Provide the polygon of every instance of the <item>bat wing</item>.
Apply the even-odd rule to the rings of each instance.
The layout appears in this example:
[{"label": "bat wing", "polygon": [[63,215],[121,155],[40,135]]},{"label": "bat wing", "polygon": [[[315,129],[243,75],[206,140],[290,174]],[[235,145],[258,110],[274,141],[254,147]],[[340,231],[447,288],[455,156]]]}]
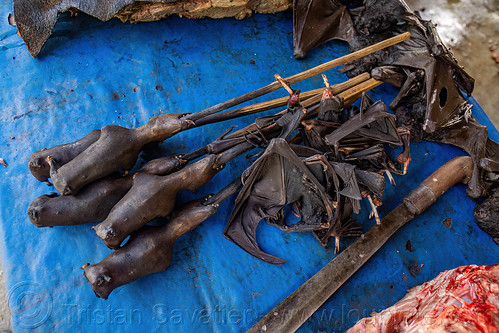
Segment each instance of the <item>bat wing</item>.
[{"label": "bat wing", "polygon": [[298,59],[303,59],[311,49],[333,39],[338,39],[348,41],[354,36],[355,30],[353,23],[346,7],[336,0],[293,0],[293,27],[294,49],[294,56]]},{"label": "bat wing", "polygon": [[303,118],[305,114],[301,105],[291,106],[293,107],[288,106],[286,113],[279,115],[264,116],[256,119],[255,124],[261,128],[274,124],[278,126],[282,130],[277,137],[286,139],[290,136],[293,131],[295,131]]},{"label": "bat wing", "polygon": [[375,197],[380,201],[384,200],[383,199],[383,194],[385,187],[385,178],[381,175],[377,173],[363,170],[356,168],[355,171],[359,183],[367,187],[370,191],[374,193]]},{"label": "bat wing", "polygon": [[418,19],[419,25],[414,25],[411,29],[411,39],[396,46],[391,58],[387,59],[383,65],[392,65],[401,66],[405,68],[420,69],[424,70],[424,89],[423,93],[425,101],[424,106],[426,110],[425,115],[425,131],[431,133],[452,119],[461,110],[460,106],[465,102],[460,89],[471,95],[474,85],[474,79],[469,76],[457,62],[439,38],[434,25],[430,22]]},{"label": "bat wing", "polygon": [[473,158],[474,168],[472,176],[468,184],[467,194],[474,199],[485,195],[487,186],[484,184],[481,173],[480,160],[486,156],[488,132],[487,127],[480,125],[471,118],[467,123],[464,119],[461,121],[454,125],[434,132],[425,136],[425,140],[450,144],[462,148]]},{"label": "bat wing", "polygon": [[290,148],[285,139],[273,139],[264,153],[243,175],[243,187],[236,200],[233,211],[224,232],[224,236],[253,256],[271,264],[282,264],[286,260],[267,254],[261,250],[256,240],[256,229],[262,219],[266,218],[277,219],[282,208],[287,204],[293,204],[299,201],[300,213],[304,224],[312,224],[328,215],[325,205],[329,204],[327,194],[322,186],[299,158]]},{"label": "bat wing", "polygon": [[361,169],[377,172],[388,170],[397,174],[400,172],[396,169],[393,163],[389,158],[382,144],[377,144],[370,147],[352,154],[348,155],[345,159],[346,162],[351,163],[357,166]]},{"label": "bat wing", "polygon": [[380,100],[370,106],[363,112],[351,118],[330,134],[325,136],[326,143],[332,146],[337,146],[340,140],[353,133],[354,132],[362,137],[371,138],[379,141],[399,145],[403,144],[397,132],[395,124],[395,116],[387,112],[386,106]]},{"label": "bat wing", "polygon": [[299,106],[289,107],[287,108],[287,112],[278,119],[277,118],[276,124],[281,128],[281,132],[279,136],[281,138],[287,139],[291,134],[298,126],[306,113],[303,112],[303,108],[300,104]]},{"label": "bat wing", "polygon": [[355,166],[347,163],[330,162],[336,173],[341,179],[343,183],[343,189],[338,193],[344,196],[357,200],[361,200],[362,198],[356,176],[355,171]]}]

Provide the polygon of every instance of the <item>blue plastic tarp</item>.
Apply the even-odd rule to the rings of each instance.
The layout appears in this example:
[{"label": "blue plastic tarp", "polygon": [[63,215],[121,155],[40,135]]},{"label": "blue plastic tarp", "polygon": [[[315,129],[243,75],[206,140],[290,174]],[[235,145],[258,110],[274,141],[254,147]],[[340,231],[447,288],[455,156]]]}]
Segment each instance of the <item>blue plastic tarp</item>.
[{"label": "blue plastic tarp", "polygon": [[[26,211],[32,199],[55,190],[31,176],[26,161],[34,151],[79,139],[91,130],[110,124],[133,127],[146,123],[149,117],[163,113],[194,112],[270,83],[275,73],[285,77],[349,52],[345,43],[330,43],[312,52],[306,60],[296,61],[292,55],[292,16],[287,12],[276,15],[256,15],[250,19],[192,20],[174,17],[158,22],[130,25],[114,20],[104,23],[83,15],[73,18],[62,14],[53,36],[47,43],[38,59],[32,59],[14,28],[0,19],[0,56],[2,67],[0,86],[1,114],[0,156],[10,165],[2,170],[0,210],[0,252],[6,280],[13,331],[104,332],[108,331],[237,332],[246,330],[334,257],[333,249],[323,249],[311,233],[285,234],[267,225],[260,226],[257,238],[266,252],[288,259],[283,266],[272,266],[252,257],[221,235],[232,208],[234,197],[223,203],[216,215],[191,232],[181,237],[175,245],[173,263],[167,271],[148,276],[114,291],[107,301],[95,297],[80,268],[85,263],[96,263],[111,253],[88,225],[38,229],[29,222]],[[497,263],[499,248],[473,221],[474,204],[465,194],[465,185],[450,188],[430,209],[397,232],[376,255],[303,325],[302,331],[341,332],[359,319],[389,306],[404,296],[408,289],[434,277],[441,271],[463,265]],[[422,142],[412,145],[413,160],[407,176],[396,177],[397,187],[388,186],[380,215],[385,215],[400,203],[400,199],[443,163],[464,152],[451,146]],[[162,146],[167,153],[189,152],[215,139],[230,125],[244,125],[253,120],[253,116],[187,131],[167,140]],[[181,202],[220,190],[249,165],[243,156],[230,164],[197,194],[181,192],[176,201]],[[396,93],[394,88],[383,84],[369,95],[389,103]],[[490,128],[491,135],[498,139],[497,132],[474,101],[474,115]],[[303,91],[322,86],[321,78],[317,77],[295,85]],[[356,218],[367,230],[374,222],[367,219],[368,206],[363,202],[362,214]],[[347,77],[332,69],[327,74],[331,83],[344,81]],[[11,1],[0,1],[2,17],[6,18],[11,9]],[[450,229],[441,222],[447,218],[454,220]],[[285,91],[277,91],[270,97],[284,97]],[[344,240],[340,247],[345,248],[352,240]],[[405,249],[409,240],[415,252]]]}]

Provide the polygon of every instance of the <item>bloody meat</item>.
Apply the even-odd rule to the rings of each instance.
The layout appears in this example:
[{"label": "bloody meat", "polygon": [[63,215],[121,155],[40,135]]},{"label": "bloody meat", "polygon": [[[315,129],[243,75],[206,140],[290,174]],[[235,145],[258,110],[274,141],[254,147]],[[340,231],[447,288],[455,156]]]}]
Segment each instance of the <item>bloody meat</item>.
[{"label": "bloody meat", "polygon": [[357,324],[347,331],[347,333],[376,332],[473,332],[489,333],[499,332],[499,264],[488,266],[480,266],[472,265],[459,267],[455,269],[442,272],[434,279],[419,286],[410,289],[407,295],[394,305],[371,317],[361,319]]}]

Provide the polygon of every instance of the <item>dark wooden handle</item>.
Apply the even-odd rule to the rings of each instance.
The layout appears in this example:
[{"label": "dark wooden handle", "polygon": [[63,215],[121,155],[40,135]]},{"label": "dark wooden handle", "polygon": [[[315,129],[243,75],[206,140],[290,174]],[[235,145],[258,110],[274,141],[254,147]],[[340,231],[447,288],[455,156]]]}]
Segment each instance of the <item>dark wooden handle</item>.
[{"label": "dark wooden handle", "polygon": [[422,212],[437,200],[447,189],[460,182],[467,183],[471,177],[473,169],[473,163],[471,157],[467,156],[459,156],[449,161],[434,172],[427,178],[415,189],[406,196],[403,200],[403,202],[412,214],[417,215]]}]

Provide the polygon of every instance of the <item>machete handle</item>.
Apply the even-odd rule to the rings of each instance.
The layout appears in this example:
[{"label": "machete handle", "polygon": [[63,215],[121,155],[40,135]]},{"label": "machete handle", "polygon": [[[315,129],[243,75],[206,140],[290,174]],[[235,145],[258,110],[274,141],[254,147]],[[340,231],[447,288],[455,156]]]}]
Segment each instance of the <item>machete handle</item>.
[{"label": "machete handle", "polygon": [[466,184],[471,177],[473,170],[473,162],[471,157],[467,156],[460,156],[452,159],[439,168],[428,177],[415,189],[406,196],[402,201],[410,212],[415,215],[419,215],[421,213],[431,205],[448,189],[459,182]]}]

